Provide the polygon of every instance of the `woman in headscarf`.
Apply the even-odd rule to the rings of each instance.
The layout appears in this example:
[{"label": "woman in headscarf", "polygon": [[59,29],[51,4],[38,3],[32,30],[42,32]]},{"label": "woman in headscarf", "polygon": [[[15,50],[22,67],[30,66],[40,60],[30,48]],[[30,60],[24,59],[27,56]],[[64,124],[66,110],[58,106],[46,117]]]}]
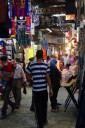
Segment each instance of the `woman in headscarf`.
[{"label": "woman in headscarf", "polygon": [[54,58],[53,57],[50,61],[50,74],[52,86],[53,92],[53,96],[50,98],[52,110],[50,111],[55,112],[57,112],[59,107],[58,106],[58,105],[62,105],[58,103],[57,100],[58,93],[60,86],[61,77],[61,73],[56,66],[57,62],[58,61]]}]

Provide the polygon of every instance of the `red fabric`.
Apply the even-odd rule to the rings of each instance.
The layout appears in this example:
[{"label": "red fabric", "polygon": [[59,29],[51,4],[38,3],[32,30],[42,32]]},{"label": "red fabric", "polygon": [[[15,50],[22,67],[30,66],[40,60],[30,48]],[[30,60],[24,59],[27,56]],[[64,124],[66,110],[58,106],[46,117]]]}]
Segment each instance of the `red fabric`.
[{"label": "red fabric", "polygon": [[31,25],[31,18],[32,17],[28,16],[26,18],[26,25],[29,26]]},{"label": "red fabric", "polygon": [[22,16],[25,16],[25,12],[23,7],[22,10]]},{"label": "red fabric", "polygon": [[17,17],[21,16],[20,15],[20,8],[18,6],[17,11]]},{"label": "red fabric", "polygon": [[8,60],[8,65],[6,66],[3,65],[3,71],[8,72],[12,72],[12,62],[9,62]]},{"label": "red fabric", "polygon": [[15,22],[16,21],[12,20],[12,28],[15,28]]}]

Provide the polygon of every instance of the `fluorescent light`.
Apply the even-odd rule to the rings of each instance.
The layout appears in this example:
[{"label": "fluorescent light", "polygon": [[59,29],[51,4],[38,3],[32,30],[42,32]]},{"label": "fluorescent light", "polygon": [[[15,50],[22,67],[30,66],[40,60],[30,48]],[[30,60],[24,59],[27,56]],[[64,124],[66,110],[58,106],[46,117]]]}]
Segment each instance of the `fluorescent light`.
[{"label": "fluorescent light", "polygon": [[54,14],[51,16],[55,17],[66,16],[66,14]]},{"label": "fluorescent light", "polygon": [[48,27],[47,30],[51,33],[52,33],[52,29],[51,31]]}]

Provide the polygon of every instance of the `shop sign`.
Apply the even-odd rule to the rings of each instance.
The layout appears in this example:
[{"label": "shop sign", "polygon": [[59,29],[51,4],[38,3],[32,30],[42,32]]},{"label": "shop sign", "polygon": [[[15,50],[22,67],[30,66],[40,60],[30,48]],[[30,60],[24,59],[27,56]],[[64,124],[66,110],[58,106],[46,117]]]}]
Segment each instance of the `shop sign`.
[{"label": "shop sign", "polygon": [[40,8],[39,13],[40,14],[61,14],[62,12],[65,13],[65,11],[64,7],[52,7],[50,8]]}]

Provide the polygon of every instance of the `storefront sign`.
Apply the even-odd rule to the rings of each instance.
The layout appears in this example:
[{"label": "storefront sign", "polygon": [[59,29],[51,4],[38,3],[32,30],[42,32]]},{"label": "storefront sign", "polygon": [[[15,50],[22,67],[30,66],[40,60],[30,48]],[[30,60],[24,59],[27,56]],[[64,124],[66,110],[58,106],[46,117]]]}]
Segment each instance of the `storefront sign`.
[{"label": "storefront sign", "polygon": [[42,13],[47,14],[61,14],[62,12],[65,13],[65,8],[63,7],[53,7],[49,8],[40,8],[39,13],[40,14],[44,14]]}]

